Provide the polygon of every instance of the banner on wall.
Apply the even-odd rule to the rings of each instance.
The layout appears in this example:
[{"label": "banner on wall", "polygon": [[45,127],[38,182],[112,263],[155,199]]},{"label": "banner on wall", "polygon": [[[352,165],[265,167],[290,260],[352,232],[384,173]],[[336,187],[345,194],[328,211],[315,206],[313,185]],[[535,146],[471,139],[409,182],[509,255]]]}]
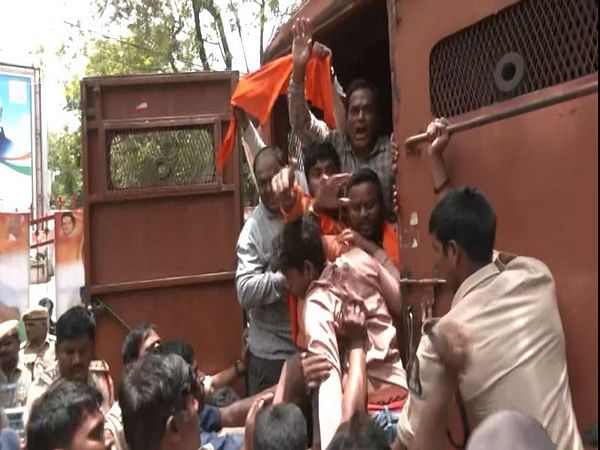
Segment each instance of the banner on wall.
[{"label": "banner on wall", "polygon": [[12,318],[20,318],[20,313],[28,309],[29,299],[29,213],[0,213],[0,322]]},{"label": "banner on wall", "polygon": [[34,74],[33,69],[21,68],[13,68],[9,71],[0,68],[0,210],[14,212],[28,212],[33,203],[33,176],[34,135],[34,121],[33,96]]},{"label": "banner on wall", "polygon": [[69,308],[81,302],[80,289],[84,286],[85,280],[83,261],[83,212],[80,208],[75,210],[55,213],[55,253],[56,315],[58,317]]}]

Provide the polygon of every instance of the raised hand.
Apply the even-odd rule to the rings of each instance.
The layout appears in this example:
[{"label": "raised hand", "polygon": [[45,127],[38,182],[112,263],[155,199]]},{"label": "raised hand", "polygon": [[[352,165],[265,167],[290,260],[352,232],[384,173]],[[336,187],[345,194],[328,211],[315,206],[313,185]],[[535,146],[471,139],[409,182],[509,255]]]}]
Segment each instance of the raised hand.
[{"label": "raised hand", "polygon": [[449,134],[448,130],[449,122],[444,118],[437,118],[427,126],[427,133],[429,137],[431,144],[428,149],[429,155],[433,158],[440,158],[449,141]]},{"label": "raised hand", "polygon": [[346,185],[352,175],[348,173],[339,173],[331,176],[323,176],[321,184],[314,200],[314,208],[317,210],[336,209],[349,203],[349,199],[345,197],[339,197],[338,195],[340,188]]},{"label": "raised hand", "polygon": [[310,57],[313,44],[313,30],[311,21],[307,18],[302,17],[295,20],[292,28],[293,32],[292,54],[293,64],[296,69],[304,69]]},{"label": "raised hand", "polygon": [[297,165],[296,161],[292,159],[289,165],[283,168],[275,175],[271,181],[271,187],[279,202],[281,207],[285,210],[289,210],[293,207],[295,200],[295,193],[294,189],[295,183],[295,173]]},{"label": "raised hand", "polygon": [[362,301],[352,300],[345,303],[342,308],[339,328],[337,334],[342,337],[348,338],[352,341],[359,341],[363,342],[366,338],[366,307]]}]

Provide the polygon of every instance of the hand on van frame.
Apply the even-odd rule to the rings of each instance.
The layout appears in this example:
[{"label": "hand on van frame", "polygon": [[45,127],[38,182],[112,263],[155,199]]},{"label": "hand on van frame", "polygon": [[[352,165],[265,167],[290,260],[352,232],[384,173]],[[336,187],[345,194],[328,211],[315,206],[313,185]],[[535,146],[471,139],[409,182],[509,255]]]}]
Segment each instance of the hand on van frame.
[{"label": "hand on van frame", "polygon": [[390,136],[390,143],[391,165],[393,177],[392,192],[392,208],[395,215],[398,215],[399,209],[398,198],[398,194],[396,185],[397,167],[397,163],[399,156],[399,145],[395,142],[393,132]]},{"label": "hand on van frame", "polygon": [[295,174],[297,163],[293,158],[289,165],[281,169],[273,178],[271,182],[271,187],[279,202],[281,207],[284,211],[288,211],[293,207],[295,200],[295,193],[294,189],[295,183]]},{"label": "hand on van frame", "polygon": [[322,43],[317,41],[315,41],[313,45],[313,48],[316,54],[319,59],[323,59],[327,57],[332,55],[332,53],[331,49]]},{"label": "hand on van frame", "polygon": [[297,19],[296,19],[292,27],[293,33],[292,56],[294,67],[304,69],[310,57],[313,45],[313,28],[310,19],[302,17]]},{"label": "hand on van frame", "polygon": [[429,155],[433,158],[440,158],[449,141],[449,134],[448,129],[449,123],[447,119],[443,118],[437,118],[429,124],[426,131],[431,143],[428,149]]}]

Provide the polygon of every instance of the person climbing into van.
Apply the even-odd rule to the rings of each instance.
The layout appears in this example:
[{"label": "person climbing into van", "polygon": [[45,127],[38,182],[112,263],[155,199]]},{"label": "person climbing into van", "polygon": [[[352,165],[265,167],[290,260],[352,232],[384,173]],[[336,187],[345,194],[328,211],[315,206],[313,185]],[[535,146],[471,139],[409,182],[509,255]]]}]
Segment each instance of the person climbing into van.
[{"label": "person climbing into van", "polygon": [[305,148],[317,142],[329,141],[333,143],[339,153],[342,171],[352,173],[363,167],[370,167],[379,177],[383,188],[386,218],[391,221],[396,222],[394,203],[395,175],[392,169],[392,161],[390,147],[390,136],[379,136],[378,90],[372,83],[363,79],[357,79],[351,82],[346,93],[347,106],[344,132],[330,129],[325,122],[318,120],[311,112],[305,98],[305,86],[306,68],[313,49],[313,31],[310,19],[298,17],[293,26],[293,43],[292,47],[293,69],[288,90],[288,102],[290,122],[293,132]]}]

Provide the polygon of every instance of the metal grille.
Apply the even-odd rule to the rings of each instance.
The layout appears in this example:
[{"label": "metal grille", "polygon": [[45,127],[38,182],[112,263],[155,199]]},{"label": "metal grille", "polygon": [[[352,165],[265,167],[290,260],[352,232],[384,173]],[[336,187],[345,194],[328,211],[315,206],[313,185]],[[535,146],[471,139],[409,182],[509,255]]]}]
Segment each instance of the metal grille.
[{"label": "metal grille", "polygon": [[109,186],[110,190],[207,184],[216,182],[213,130],[211,125],[190,128],[149,130],[131,130],[115,132],[110,138],[109,161]]},{"label": "metal grille", "polygon": [[437,117],[450,117],[478,109],[482,107],[594,73],[598,71],[598,0],[524,0],[441,41],[433,48],[430,57],[430,91],[432,112]]},{"label": "metal grille", "polygon": [[304,165],[303,167],[304,160],[304,154],[303,150],[302,145],[298,137],[290,130],[287,135],[288,149],[288,158],[291,160],[293,157],[297,162],[297,170],[304,172]]}]

